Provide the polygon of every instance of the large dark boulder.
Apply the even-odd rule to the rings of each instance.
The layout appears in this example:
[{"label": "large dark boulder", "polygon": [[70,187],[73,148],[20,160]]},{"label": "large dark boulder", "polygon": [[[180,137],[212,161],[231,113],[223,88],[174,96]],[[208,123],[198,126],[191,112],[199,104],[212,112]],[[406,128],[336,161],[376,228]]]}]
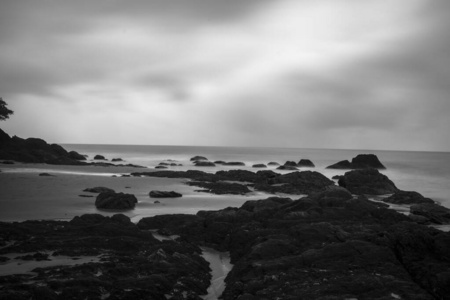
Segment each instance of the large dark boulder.
[{"label": "large dark boulder", "polygon": [[347,161],[349,160],[344,160],[329,166],[325,168],[329,169],[364,169],[368,168],[381,169],[385,169],[385,166],[381,163],[376,155],[372,154],[360,154],[353,158],[351,162]]},{"label": "large dark boulder", "polygon": [[149,196],[152,198],[175,198],[182,197],[182,194],[178,193],[174,191],[160,191],[152,190],[151,192],[150,190]]},{"label": "large dark boulder", "polygon": [[385,175],[380,173],[377,169],[360,169],[347,172],[344,175],[338,182],[339,185],[348,189],[351,193],[359,195],[365,194],[372,195],[378,195],[391,194],[397,192],[398,190],[394,183]]},{"label": "large dark boulder", "polygon": [[126,210],[133,209],[137,203],[137,199],[134,195],[130,194],[119,193],[109,192],[101,192],[97,197],[95,202],[95,206],[100,209],[111,209]]},{"label": "large dark boulder", "polygon": [[422,203],[420,204],[415,204],[410,207],[410,213],[414,215],[418,215],[426,218],[430,223],[439,224],[450,224],[450,209],[437,204],[431,203]]},{"label": "large dark boulder", "polygon": [[426,198],[419,193],[414,191],[397,191],[392,195],[386,198],[385,198],[381,200],[387,203],[398,204],[412,204],[431,203],[435,203],[432,199]]},{"label": "large dark boulder", "polygon": [[298,162],[297,166],[302,167],[315,167],[314,163],[311,160],[307,159],[302,159]]}]

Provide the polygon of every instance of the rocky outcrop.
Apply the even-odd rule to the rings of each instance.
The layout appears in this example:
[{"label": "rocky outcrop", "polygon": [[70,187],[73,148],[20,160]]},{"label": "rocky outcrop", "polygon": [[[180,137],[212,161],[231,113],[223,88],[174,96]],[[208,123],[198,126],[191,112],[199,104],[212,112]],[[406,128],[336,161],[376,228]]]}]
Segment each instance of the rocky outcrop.
[{"label": "rocky outcrop", "polygon": [[307,159],[302,159],[298,162],[297,166],[302,167],[315,167],[314,163],[311,160]]},{"label": "rocky outcrop", "polygon": [[97,193],[112,193],[116,192],[112,189],[104,187],[94,187],[92,188],[87,188],[83,190],[84,192]]},{"label": "rocky outcrop", "polygon": [[114,158],[110,161],[115,162],[121,162],[124,160],[121,158]]},{"label": "rocky outcrop", "polygon": [[[214,174],[198,171],[189,170],[185,172],[181,171],[138,172],[132,173],[132,176],[167,177],[168,178],[187,178],[196,181],[215,183],[221,181],[239,181],[245,184],[253,184],[255,189],[272,193],[305,194],[309,194],[313,192],[323,191],[327,186],[334,185],[334,182],[318,172],[305,171],[301,172],[294,172],[286,174],[282,174],[276,173],[270,170],[262,170],[255,173],[247,170],[237,170],[219,171]],[[209,189],[213,192],[213,188]],[[242,187],[235,187],[240,189]]]},{"label": "rocky outcrop", "polygon": [[339,179],[338,184],[346,188],[354,194],[360,195],[364,194],[373,195],[378,195],[391,194],[399,191],[393,182],[386,176],[375,169],[362,169],[350,171],[345,173],[343,177]]},{"label": "rocky outcrop", "polygon": [[75,152],[68,152],[58,144],[49,144],[41,139],[33,138],[23,139],[16,136],[10,137],[0,129],[0,134],[2,137],[2,141],[0,144],[0,159],[18,161],[28,163],[43,163],[65,165],[76,165],[83,164],[78,160],[83,160],[86,158]]},{"label": "rocky outcrop", "polygon": [[228,208],[217,211],[200,211],[195,215],[169,215],[144,218],[137,225],[142,229],[156,229],[167,234],[179,234],[182,240],[208,245],[221,250],[230,251],[234,267],[227,277],[223,299],[296,299],[300,295],[306,299],[387,299],[400,297],[406,299],[445,299],[448,294],[449,278],[446,274],[450,266],[447,250],[450,242],[450,233],[445,233],[410,222],[408,217],[387,208],[383,205],[369,201],[363,196],[356,198],[343,187],[331,187],[321,192],[296,200],[272,197],[264,200],[248,201],[239,208]]},{"label": "rocky outcrop", "polygon": [[423,203],[419,204],[415,204],[410,207],[410,213],[413,215],[417,215],[423,217],[429,222],[426,223],[441,224],[450,224],[450,209],[437,204],[431,203]]},{"label": "rocky outcrop", "polygon": [[[61,260],[65,255],[72,264],[36,268],[30,273],[1,276],[0,299],[103,299],[131,299],[200,299],[199,295],[205,295],[210,284],[211,275],[208,264],[201,256],[202,251],[198,246],[182,241],[167,241],[161,242],[155,239],[149,231],[140,230],[128,217],[119,214],[109,217],[94,214],[76,217],[69,222],[61,221],[29,221],[18,223],[0,223],[0,241],[6,241],[11,245],[0,248],[0,257],[9,253],[31,253],[28,255],[18,254],[16,261],[21,264],[26,262],[22,259],[43,260]],[[87,257],[93,257],[93,262],[81,263]],[[47,255],[43,253],[50,250]]]},{"label": "rocky outcrop", "polygon": [[325,168],[329,169],[365,169],[369,168],[380,169],[386,169],[384,165],[380,162],[377,156],[373,154],[360,154],[353,158],[351,162],[347,161],[349,160],[344,160],[329,166]]},{"label": "rocky outcrop", "polygon": [[130,194],[110,192],[101,192],[97,197],[95,202],[95,206],[99,209],[107,209],[122,210],[126,210],[133,209],[137,203],[137,199],[134,195]]},{"label": "rocky outcrop", "polygon": [[175,198],[182,197],[182,194],[178,193],[174,191],[160,191],[152,190],[154,191],[150,191],[149,196],[152,198]]},{"label": "rocky outcrop", "polygon": [[412,204],[431,203],[435,203],[432,199],[426,198],[419,193],[414,191],[397,191],[392,195],[386,198],[385,198],[381,200],[387,203],[398,204]]}]

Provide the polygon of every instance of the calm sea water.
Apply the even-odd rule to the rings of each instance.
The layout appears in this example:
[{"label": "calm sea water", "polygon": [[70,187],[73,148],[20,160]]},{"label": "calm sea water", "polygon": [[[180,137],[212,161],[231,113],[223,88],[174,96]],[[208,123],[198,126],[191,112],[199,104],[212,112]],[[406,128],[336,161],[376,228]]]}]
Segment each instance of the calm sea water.
[{"label": "calm sea water", "polygon": [[[178,161],[184,166],[171,169],[181,170],[196,169],[190,162],[190,158],[196,155],[206,156],[210,160],[239,161],[244,162],[247,166],[237,168],[252,170],[251,165],[258,163],[267,163],[273,161],[283,164],[287,160],[299,161],[301,159],[311,159],[316,166],[315,170],[331,178],[332,176],[345,173],[345,170],[329,170],[324,167],[342,160],[350,160],[358,154],[363,154],[371,153],[377,155],[380,160],[388,169],[381,171],[390,178],[399,189],[418,192],[427,197],[431,198],[450,208],[450,152],[377,151],[361,150],[313,149],[279,148],[230,147],[167,146],[123,145],[96,145],[64,144],[66,149],[89,155],[90,160],[97,154],[103,155],[108,159],[121,158],[128,163],[136,164],[153,168],[161,162],[169,159]],[[205,171],[212,172],[219,170],[218,168],[197,168]],[[220,169],[232,168],[220,166]]]}]

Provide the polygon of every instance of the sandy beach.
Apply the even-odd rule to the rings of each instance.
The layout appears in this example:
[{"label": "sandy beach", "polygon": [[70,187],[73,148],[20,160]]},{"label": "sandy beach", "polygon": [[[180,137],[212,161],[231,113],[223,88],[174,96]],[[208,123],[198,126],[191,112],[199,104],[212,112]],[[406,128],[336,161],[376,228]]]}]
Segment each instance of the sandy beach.
[{"label": "sandy beach", "polygon": [[[99,210],[94,205],[96,194],[82,191],[83,189],[101,186],[113,189],[117,192],[134,194],[139,201],[134,210],[120,211],[136,222],[145,217],[163,214],[186,213],[194,214],[200,210],[216,210],[231,206],[240,206],[247,200],[267,198],[270,194],[255,192],[245,196],[227,195],[218,195],[196,192],[199,188],[182,184],[188,179],[179,179],[140,177],[121,177],[121,174],[142,171],[143,169],[124,167],[72,166],[58,166],[42,164],[25,164],[17,163],[13,165],[5,165],[1,167],[0,178],[1,202],[0,221],[17,221],[46,219],[69,220],[76,216],[88,213],[98,213],[109,216],[119,212],[115,211]],[[148,195],[151,190],[176,191],[182,194],[182,198],[153,199]],[[47,173],[54,176],[38,176],[42,173]],[[93,197],[80,197],[80,195],[91,196]]]}]

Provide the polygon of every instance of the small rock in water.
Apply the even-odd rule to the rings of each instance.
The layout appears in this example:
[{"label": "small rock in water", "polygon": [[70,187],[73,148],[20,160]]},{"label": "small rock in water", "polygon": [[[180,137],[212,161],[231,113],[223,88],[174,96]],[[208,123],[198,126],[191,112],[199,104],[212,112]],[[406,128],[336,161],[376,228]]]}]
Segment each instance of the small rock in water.
[{"label": "small rock in water", "polygon": [[49,177],[53,177],[55,176],[48,173],[40,173],[39,176]]},{"label": "small rock in water", "polygon": [[152,190],[154,191],[150,191],[149,196],[152,198],[173,198],[182,197],[182,194],[178,193],[174,191],[160,191]]},{"label": "small rock in water", "polygon": [[111,193],[115,192],[114,190],[109,188],[103,187],[95,187],[93,188],[87,188],[84,190],[82,191],[87,192],[96,193],[109,192],[113,192]]},{"label": "small rock in water", "polygon": [[102,155],[95,155],[94,158],[94,160],[108,160]]},{"label": "small rock in water", "polygon": [[264,164],[255,164],[251,167],[256,168],[265,168],[268,167]]}]

